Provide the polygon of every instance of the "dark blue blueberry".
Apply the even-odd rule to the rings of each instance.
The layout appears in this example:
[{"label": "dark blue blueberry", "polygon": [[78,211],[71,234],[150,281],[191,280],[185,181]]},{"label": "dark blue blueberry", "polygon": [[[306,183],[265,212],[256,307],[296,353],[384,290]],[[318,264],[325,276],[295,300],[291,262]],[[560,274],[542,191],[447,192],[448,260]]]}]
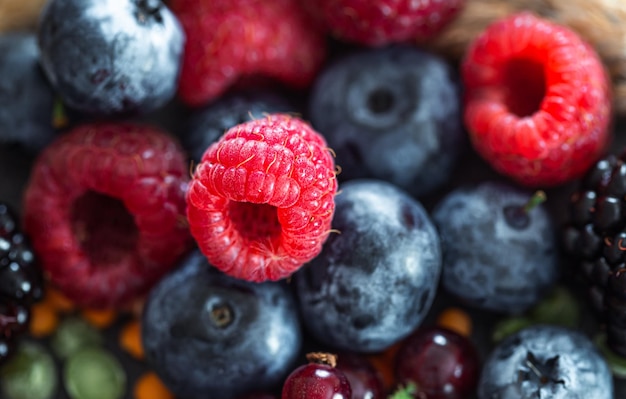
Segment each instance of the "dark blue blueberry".
[{"label": "dark blue blueberry", "polygon": [[343,168],[339,178],[343,180],[366,177],[386,180],[417,196],[428,194],[448,181],[466,138],[462,125],[459,86],[451,68],[441,59],[434,55],[410,46],[397,46],[389,48],[373,49],[355,53],[338,60],[321,73],[312,90],[309,112],[309,117],[314,127],[326,137],[329,145],[337,154],[336,162]]},{"label": "dark blue blueberry", "polygon": [[526,206],[534,195],[530,192],[505,183],[485,182],[471,187],[460,187],[449,193],[437,204],[432,215],[441,237],[443,256],[442,285],[448,292],[464,300],[470,305],[483,309],[507,313],[520,313],[539,301],[558,279],[558,248],[554,223],[544,205],[540,204],[526,210]]},{"label": "dark blue blueberry", "polygon": [[178,80],[185,37],[181,25],[160,0],[50,0],[42,12],[38,34],[42,65],[49,79],[67,105],[85,113],[103,115],[144,113],[160,108],[175,95]]},{"label": "dark blue blueberry", "polygon": [[337,196],[333,226],[339,233],[331,233],[320,254],[294,275],[302,315],[308,329],[316,339],[333,347],[347,351],[372,352],[384,349],[405,337],[419,325],[428,311],[435,296],[441,268],[441,254],[437,232],[428,215],[420,203],[403,191],[387,182],[361,179],[340,184],[341,193]]},{"label": "dark blue blueberry", "polygon": [[555,326],[537,325],[520,331],[506,338],[492,351],[484,364],[478,388],[478,399],[534,399],[539,398],[562,399],[613,399],[613,382],[611,373],[606,363],[590,340],[579,332]]},{"label": "dark blue blueberry", "polygon": [[279,112],[283,113],[296,112],[295,108],[286,98],[274,93],[262,91],[239,91],[233,92],[202,108],[195,109],[190,116],[189,126],[180,136],[182,144],[191,158],[196,162],[200,161],[205,151],[213,142],[217,141],[226,130],[241,123],[254,119],[262,118],[266,114]]},{"label": "dark blue blueberry", "polygon": [[196,251],[185,260],[178,269],[162,280],[149,295],[144,311],[142,326],[142,339],[148,363],[177,397],[192,398],[230,399],[253,391],[270,389],[281,382],[293,368],[301,347],[302,340],[296,305],[290,290],[281,283],[251,283],[229,277],[210,266],[202,255]]},{"label": "dark blue blueberry", "polygon": [[0,36],[0,77],[0,139],[0,143],[16,144],[32,152],[37,152],[51,142],[56,134],[53,124],[54,93],[40,67],[36,37],[32,34],[24,33],[14,33]]}]

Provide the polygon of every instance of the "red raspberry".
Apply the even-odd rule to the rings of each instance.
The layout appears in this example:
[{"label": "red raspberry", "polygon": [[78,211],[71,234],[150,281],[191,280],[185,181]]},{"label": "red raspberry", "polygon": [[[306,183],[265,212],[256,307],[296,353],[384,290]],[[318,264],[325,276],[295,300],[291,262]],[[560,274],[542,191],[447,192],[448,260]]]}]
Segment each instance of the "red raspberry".
[{"label": "red raspberry", "polygon": [[333,159],[322,136],[300,119],[282,114],[273,114],[266,118],[243,123],[228,130],[219,141],[208,148],[195,172],[187,194],[187,213],[191,231],[202,252],[215,267],[232,276],[251,281],[278,280],[287,277],[318,254],[330,231],[334,208],[334,198],[337,188]]},{"label": "red raspberry", "polygon": [[24,207],[25,230],[30,237],[43,268],[53,283],[80,306],[103,308],[118,307],[143,294],[166,273],[189,248],[192,241],[185,222],[185,192],[188,173],[185,157],[177,143],[165,134],[151,127],[126,124],[92,124],[78,127],[62,136],[42,152],[36,161],[25,192]]},{"label": "red raspberry", "polygon": [[491,24],[470,46],[462,65],[462,76],[466,92],[465,122],[476,150],[498,171],[522,184],[530,186],[548,186],[561,184],[581,176],[600,156],[610,142],[611,98],[608,76],[596,52],[575,33],[567,28],[523,11]]},{"label": "red raspberry", "polygon": [[253,75],[269,77],[296,88],[307,88],[314,79],[326,56],[325,39],[322,33],[316,30],[296,0],[172,0],[171,8],[183,25],[187,37],[179,87],[179,94],[182,100],[192,106],[202,105],[218,97],[241,78]]},{"label": "red raspberry", "polygon": [[414,40],[423,43],[433,38],[450,22],[456,17],[466,0],[442,0],[430,1],[408,0],[301,0],[306,8],[313,16],[330,30],[331,35],[342,40],[370,46],[382,46],[392,43]]}]

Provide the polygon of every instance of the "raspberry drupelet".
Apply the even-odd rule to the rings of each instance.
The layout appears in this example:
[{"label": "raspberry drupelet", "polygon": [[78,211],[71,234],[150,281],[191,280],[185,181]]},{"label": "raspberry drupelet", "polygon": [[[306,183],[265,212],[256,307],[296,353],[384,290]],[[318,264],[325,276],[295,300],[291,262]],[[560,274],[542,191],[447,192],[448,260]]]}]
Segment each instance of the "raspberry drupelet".
[{"label": "raspberry drupelet", "polygon": [[187,214],[191,233],[202,252],[215,267],[234,277],[257,282],[286,278],[319,253],[330,231],[335,206],[334,199],[337,189],[334,159],[323,137],[301,119],[284,114],[272,114],[264,118],[240,124],[228,130],[221,139],[209,147],[195,171],[187,193]]}]

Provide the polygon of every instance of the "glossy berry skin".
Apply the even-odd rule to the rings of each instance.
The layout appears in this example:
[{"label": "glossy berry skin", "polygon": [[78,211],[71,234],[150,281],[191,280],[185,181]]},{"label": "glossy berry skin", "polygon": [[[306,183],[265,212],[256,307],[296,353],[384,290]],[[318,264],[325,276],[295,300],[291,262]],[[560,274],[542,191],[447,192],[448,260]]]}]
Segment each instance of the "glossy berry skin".
[{"label": "glossy berry skin", "polygon": [[388,181],[416,196],[428,194],[448,181],[467,137],[462,127],[460,92],[457,80],[452,69],[443,59],[411,46],[395,46],[382,49],[375,49],[358,52],[344,57],[324,69],[314,84],[309,105],[309,116],[312,124],[326,139],[337,155],[336,161],[343,171],[338,176],[341,182],[357,178],[374,178]]},{"label": "glossy berry skin", "polygon": [[352,394],[352,390],[348,380],[344,374],[338,369],[325,364],[310,363],[299,367],[290,374],[285,381],[283,386],[281,399],[350,399]]},{"label": "glossy berry skin", "polygon": [[505,182],[486,181],[477,185],[456,188],[441,199],[433,211],[432,216],[441,237],[443,253],[442,286],[449,292],[469,305],[482,309],[503,313],[521,313],[539,301],[555,283],[558,277],[558,250],[556,228],[545,206],[540,204],[529,211],[522,210],[534,193]]},{"label": "glossy berry skin", "polygon": [[464,399],[469,397],[473,394],[478,382],[481,366],[478,354],[472,342],[467,338],[447,329],[438,327],[426,327],[419,329],[403,342],[396,355],[395,368],[396,379],[402,384],[413,382],[420,393],[429,399]]},{"label": "glossy berry skin", "polygon": [[4,76],[0,83],[0,143],[17,144],[21,147],[32,152],[38,152],[53,140],[56,133],[52,125],[53,113],[54,94],[39,65],[36,37],[28,33],[13,33],[0,36],[0,54],[4,54],[0,60],[0,76]]},{"label": "glossy berry skin", "polygon": [[260,76],[295,89],[304,89],[310,85],[326,57],[326,46],[323,34],[315,28],[296,0],[274,0],[270,1],[248,0],[174,0],[169,3],[183,25],[187,37],[178,96],[189,106],[202,106],[218,98],[243,78],[251,76]]},{"label": "glossy berry skin", "polygon": [[269,91],[253,90],[239,90],[225,95],[203,107],[192,110],[187,128],[180,136],[182,144],[192,160],[199,164],[204,153],[210,145],[219,140],[222,135],[230,128],[250,120],[264,118],[267,114],[296,112],[296,108],[284,97]]},{"label": "glossy berry skin", "polygon": [[294,281],[301,311],[308,331],[319,341],[338,349],[359,352],[378,352],[410,334],[423,320],[435,296],[441,269],[441,253],[438,234],[422,205],[403,191],[386,182],[371,180],[355,180],[343,184],[336,200],[336,211],[332,227],[339,232],[330,235],[321,253],[294,276]]},{"label": "glossy berry skin", "polygon": [[214,269],[198,251],[193,251],[179,266],[176,270],[162,280],[151,292],[145,307],[142,322],[142,339],[148,363],[177,397],[192,398],[205,398],[208,391],[214,399],[230,399],[250,393],[269,390],[280,384],[293,368],[301,346],[301,333],[295,301],[290,291],[281,282],[251,283],[230,277]]},{"label": "glossy berry skin", "polygon": [[340,370],[347,378],[352,390],[352,399],[367,399],[384,398],[385,391],[382,378],[380,374],[372,364],[361,354],[345,352],[338,354],[336,368]]},{"label": "glossy berry skin", "polygon": [[286,278],[319,253],[329,234],[334,210],[334,198],[337,188],[333,158],[322,136],[301,119],[284,114],[271,114],[266,117],[234,126],[206,151],[195,171],[187,193],[187,215],[191,232],[200,249],[215,267],[234,277],[257,282]]},{"label": "glossy berry skin", "polygon": [[51,0],[43,9],[38,29],[38,36],[42,67],[51,83],[68,106],[85,113],[106,116],[113,115],[143,113],[158,109],[174,97],[176,91],[185,37],[182,27],[175,17],[160,0]]},{"label": "glossy berry skin", "polygon": [[130,300],[140,297],[168,271],[192,245],[192,239],[184,222],[185,206],[184,194],[189,176],[185,156],[177,142],[164,132],[151,126],[127,123],[96,123],[81,125],[62,135],[43,151],[36,160],[24,191],[24,229],[29,236],[43,268],[50,279],[66,296],[81,307],[111,308],[126,306]]},{"label": "glossy berry skin", "polygon": [[470,44],[461,68],[466,100],[464,118],[474,147],[495,170],[524,185],[544,187],[562,184],[580,177],[602,154],[610,141],[611,97],[608,75],[599,57],[591,46],[585,42],[572,30],[536,16],[529,12],[523,12],[503,18],[489,26]]},{"label": "glossy berry skin", "polygon": [[555,399],[575,398],[596,399],[614,399],[612,375],[605,361],[588,338],[579,332],[554,326],[536,325],[509,336],[494,348],[485,362],[478,386],[478,399],[529,399],[549,397]]},{"label": "glossy berry skin", "polygon": [[43,280],[38,263],[27,239],[19,227],[19,220],[13,211],[5,202],[0,202],[0,363],[4,362],[13,351],[17,338],[27,331],[30,318],[30,305],[39,300],[43,295]]},{"label": "glossy berry skin", "polygon": [[597,162],[578,183],[570,198],[568,206],[569,216],[562,230],[562,240],[564,252],[568,257],[568,265],[572,265],[571,272],[581,278],[587,289],[587,299],[592,306],[598,319],[606,323],[607,342],[611,349],[622,356],[626,356],[626,248],[624,244],[626,239],[626,223],[623,209],[626,192],[626,153],[623,149],[620,155],[609,154]]},{"label": "glossy berry skin", "polygon": [[316,0],[310,1],[302,0],[303,5],[309,8],[312,14],[317,17],[333,36],[341,40],[369,46],[382,46],[397,42],[412,41],[423,43],[435,37],[460,11],[465,1],[461,0],[426,1],[396,0]]}]

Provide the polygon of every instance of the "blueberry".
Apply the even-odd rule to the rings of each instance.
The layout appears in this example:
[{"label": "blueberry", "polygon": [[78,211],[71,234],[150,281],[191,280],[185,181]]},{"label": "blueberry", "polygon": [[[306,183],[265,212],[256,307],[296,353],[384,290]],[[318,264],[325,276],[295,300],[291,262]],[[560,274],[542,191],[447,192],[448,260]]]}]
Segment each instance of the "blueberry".
[{"label": "blueberry", "polygon": [[320,255],[296,273],[294,277],[301,311],[309,332],[320,341],[345,351],[372,352],[384,349],[405,337],[419,325],[428,311],[435,296],[441,268],[441,254],[437,232],[421,204],[396,186],[382,181],[360,179],[340,184],[341,193],[337,196],[333,226],[340,234],[331,233],[326,242]]},{"label": "blueberry", "polygon": [[195,251],[184,260],[179,268],[161,281],[150,293],[144,311],[142,329],[142,339],[148,363],[176,396],[187,398],[206,398],[209,393],[212,399],[229,399],[254,391],[270,389],[283,380],[293,368],[302,344],[301,333],[295,301],[290,291],[282,283],[272,282],[258,284],[235,279],[224,274],[211,267],[199,252]]},{"label": "blueberry", "polygon": [[499,344],[491,353],[484,364],[478,388],[478,399],[532,399],[537,398],[566,399],[613,399],[613,382],[611,373],[606,363],[590,340],[579,332],[555,326],[535,325],[508,337]]},{"label": "blueberry", "polygon": [[309,111],[309,117],[314,127],[327,138],[328,144],[337,154],[336,162],[343,168],[339,179],[374,178],[389,181],[415,196],[428,194],[448,181],[466,138],[462,125],[459,86],[452,69],[443,60],[432,54],[410,46],[395,46],[391,47],[366,50],[348,55],[327,67],[320,75],[312,89]]},{"label": "blueberry", "polygon": [[445,290],[475,307],[503,313],[521,313],[539,301],[555,283],[558,277],[558,246],[556,240],[556,227],[543,203],[529,209],[525,207],[533,197],[532,193],[512,185],[488,181],[474,186],[459,187],[446,195],[435,207],[432,216],[440,234],[443,254],[442,284]]},{"label": "blueberry", "polygon": [[0,36],[0,77],[0,137],[0,143],[16,144],[25,149],[35,153],[39,151],[53,140],[56,134],[53,124],[54,93],[39,65],[39,58],[36,37],[29,33],[13,33]]},{"label": "blueberry", "polygon": [[48,77],[67,105],[77,110],[90,114],[103,115],[144,113],[161,107],[175,95],[185,38],[181,25],[160,0],[50,0],[42,11],[38,34],[42,66]]},{"label": "blueberry", "polygon": [[199,163],[206,149],[214,142],[218,140],[227,129],[252,119],[262,118],[266,114],[279,112],[286,113],[295,111],[295,107],[285,98],[278,94],[267,91],[236,91],[229,94],[204,107],[193,110],[189,118],[189,127],[181,135],[181,141],[183,146],[194,161]]}]

